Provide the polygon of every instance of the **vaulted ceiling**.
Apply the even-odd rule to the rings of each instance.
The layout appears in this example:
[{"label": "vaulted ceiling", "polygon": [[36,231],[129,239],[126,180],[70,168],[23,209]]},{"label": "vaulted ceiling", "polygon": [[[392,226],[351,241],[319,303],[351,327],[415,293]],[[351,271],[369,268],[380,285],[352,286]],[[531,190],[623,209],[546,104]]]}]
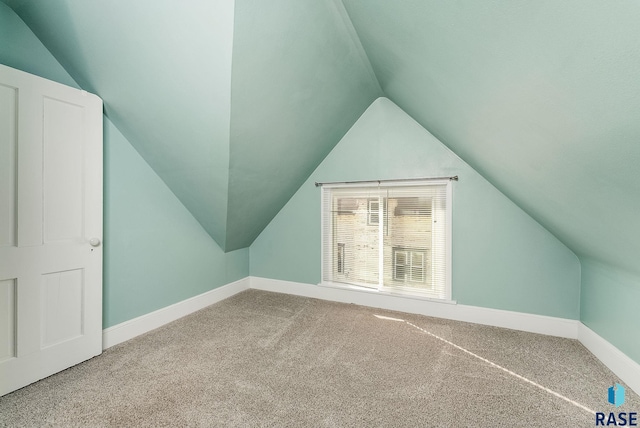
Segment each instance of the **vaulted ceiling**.
[{"label": "vaulted ceiling", "polygon": [[578,254],[637,272],[640,255],[640,47],[640,2],[628,0],[616,1],[495,0],[489,1],[389,0],[212,0],[166,1],[6,0],[82,87],[98,94],[105,100],[105,112],[222,248],[227,251],[248,246],[374,99],[382,95],[391,99]]},{"label": "vaulted ceiling", "polygon": [[81,87],[103,97],[106,114],[214,239],[226,251],[247,247],[256,237],[363,112],[382,92],[341,3],[323,0],[269,1],[190,0],[186,2],[164,1],[6,0]]},{"label": "vaulted ceiling", "polygon": [[598,259],[612,265],[640,272],[640,147],[640,3],[635,1],[604,2],[600,1],[511,0],[473,1],[407,0],[392,2],[384,0],[345,0],[344,2],[385,94],[580,256]]}]

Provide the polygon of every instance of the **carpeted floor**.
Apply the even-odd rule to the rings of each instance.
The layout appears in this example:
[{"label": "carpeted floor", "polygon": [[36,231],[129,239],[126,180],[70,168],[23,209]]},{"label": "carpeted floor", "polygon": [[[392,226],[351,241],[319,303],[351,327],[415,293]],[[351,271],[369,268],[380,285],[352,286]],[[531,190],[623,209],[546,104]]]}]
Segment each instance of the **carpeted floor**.
[{"label": "carpeted floor", "polygon": [[250,427],[595,427],[595,412],[640,412],[640,398],[628,389],[626,403],[617,409],[607,403],[607,388],[619,380],[577,341],[280,294],[250,290],[104,352],[101,356],[0,398],[0,426],[19,427],[60,426],[105,427],[165,426]]}]

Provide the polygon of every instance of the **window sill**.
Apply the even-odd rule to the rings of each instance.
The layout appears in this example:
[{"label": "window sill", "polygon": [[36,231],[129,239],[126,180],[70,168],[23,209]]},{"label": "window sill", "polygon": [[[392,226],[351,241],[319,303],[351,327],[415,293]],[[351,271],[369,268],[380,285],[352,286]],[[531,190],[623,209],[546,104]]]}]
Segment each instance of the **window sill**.
[{"label": "window sill", "polygon": [[446,299],[440,299],[409,292],[403,291],[377,290],[377,289],[369,288],[347,284],[332,282],[322,282],[317,285],[321,287],[329,288],[353,291],[371,294],[376,294],[385,296],[406,298],[410,299],[426,301],[445,304],[456,305],[458,301]]}]

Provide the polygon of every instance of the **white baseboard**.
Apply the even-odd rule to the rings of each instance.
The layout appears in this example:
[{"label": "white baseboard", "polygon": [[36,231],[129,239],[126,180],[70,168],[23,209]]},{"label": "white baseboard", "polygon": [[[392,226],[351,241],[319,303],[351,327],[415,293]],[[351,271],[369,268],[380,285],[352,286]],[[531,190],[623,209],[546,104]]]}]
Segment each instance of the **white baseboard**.
[{"label": "white baseboard", "polygon": [[352,303],[365,306],[474,323],[573,339],[577,339],[579,321],[567,319],[502,310],[427,300],[420,300],[400,295],[384,294],[375,291],[350,289],[300,283],[256,277],[250,277],[250,288],[283,293],[345,303]]},{"label": "white baseboard", "polygon": [[606,366],[635,392],[640,395],[640,365],[630,358],[617,348],[585,325],[581,323],[579,329],[578,340]]},{"label": "white baseboard", "polygon": [[617,376],[635,392],[640,394],[640,365],[634,361],[606,340],[577,320],[566,319],[479,307],[414,299],[403,296],[381,294],[374,291],[347,289],[255,277],[250,277],[250,288],[255,289],[283,293],[345,303],[349,303],[378,308],[500,327],[578,340]]},{"label": "white baseboard", "polygon": [[250,283],[249,276],[240,280],[225,285],[212,290],[177,303],[108,328],[103,330],[103,350],[128,340],[197,311],[234,295],[245,290],[249,289]]},{"label": "white baseboard", "polygon": [[345,303],[350,303],[384,309],[499,327],[579,340],[593,354],[636,393],[640,394],[640,365],[579,321],[560,318],[426,300],[419,300],[399,295],[381,294],[374,291],[347,289],[255,277],[248,277],[183,301],[103,330],[103,350],[111,347],[230,297],[249,288]]}]

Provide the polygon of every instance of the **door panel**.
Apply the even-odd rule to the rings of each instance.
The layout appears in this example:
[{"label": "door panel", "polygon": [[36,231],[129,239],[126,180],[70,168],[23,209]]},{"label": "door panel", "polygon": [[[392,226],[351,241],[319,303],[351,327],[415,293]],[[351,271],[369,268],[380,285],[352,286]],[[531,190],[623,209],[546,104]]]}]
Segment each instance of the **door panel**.
[{"label": "door panel", "polygon": [[102,353],[102,247],[89,245],[90,238],[102,239],[102,101],[96,96],[0,65],[0,396]]},{"label": "door panel", "polygon": [[17,125],[16,107],[17,103],[17,89],[0,84],[0,247],[7,246],[14,246],[16,242],[16,202],[17,197],[16,188],[16,157],[17,135],[16,129]]},{"label": "door panel", "polygon": [[83,141],[84,107],[49,98],[44,98],[44,175],[43,179],[44,189],[44,243],[56,241],[80,241],[83,236],[83,196],[82,191],[83,181]]},{"label": "door panel", "polygon": [[41,290],[41,336],[43,348],[61,343],[81,336],[83,332],[82,325],[83,297],[84,282],[82,269],[51,273],[42,275]]}]

